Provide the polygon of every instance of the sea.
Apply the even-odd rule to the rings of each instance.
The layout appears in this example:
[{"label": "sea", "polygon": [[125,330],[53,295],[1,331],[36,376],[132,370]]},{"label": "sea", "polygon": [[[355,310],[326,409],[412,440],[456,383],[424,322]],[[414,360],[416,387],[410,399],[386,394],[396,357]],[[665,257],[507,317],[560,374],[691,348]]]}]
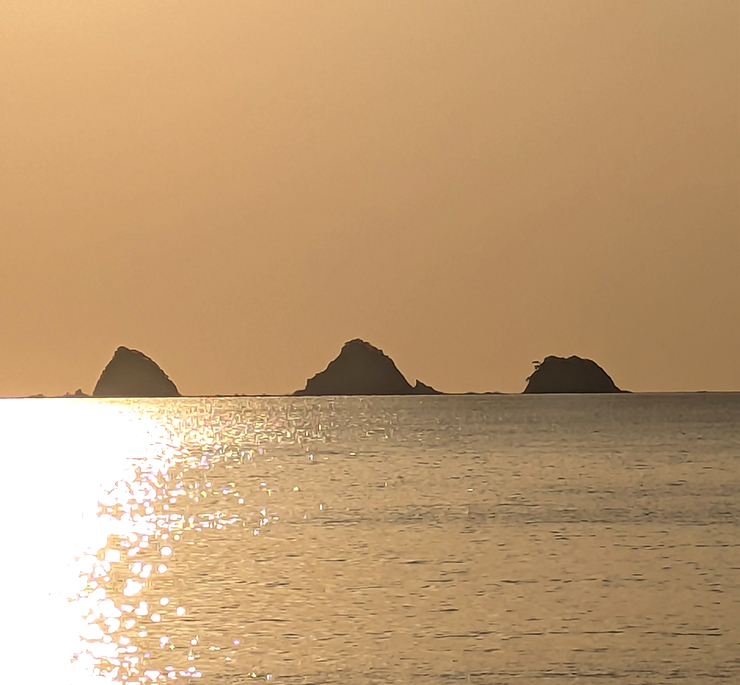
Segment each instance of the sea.
[{"label": "sea", "polygon": [[0,400],[0,517],[0,682],[49,685],[198,683],[224,685],[266,682],[296,685],[505,683],[650,685],[661,683],[740,683],[740,393],[678,394],[415,396],[404,397],[190,398],[148,400],[36,399]]}]

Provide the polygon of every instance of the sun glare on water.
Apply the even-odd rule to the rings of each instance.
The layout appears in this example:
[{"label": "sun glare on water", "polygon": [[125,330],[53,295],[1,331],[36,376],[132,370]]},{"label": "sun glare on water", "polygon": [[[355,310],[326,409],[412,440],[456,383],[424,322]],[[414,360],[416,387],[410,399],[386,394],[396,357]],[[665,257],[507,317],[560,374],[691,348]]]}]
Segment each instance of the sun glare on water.
[{"label": "sun glare on water", "polygon": [[[167,471],[179,448],[161,424],[125,403],[78,400],[8,400],[0,402],[1,463],[2,467],[0,583],[3,598],[0,625],[0,682],[77,685],[81,683],[138,682],[124,673],[135,671],[139,655],[116,633],[126,624],[126,610],[133,614],[144,610],[134,598],[141,584],[151,575],[166,573],[168,557],[167,534],[159,535],[155,507],[162,498]],[[111,583],[111,567],[124,560],[133,573],[121,581],[123,597],[130,597],[130,607],[108,596]],[[148,547],[162,563],[129,563],[140,549]],[[142,674],[140,682],[153,682]],[[153,623],[158,615],[150,612]]]}]

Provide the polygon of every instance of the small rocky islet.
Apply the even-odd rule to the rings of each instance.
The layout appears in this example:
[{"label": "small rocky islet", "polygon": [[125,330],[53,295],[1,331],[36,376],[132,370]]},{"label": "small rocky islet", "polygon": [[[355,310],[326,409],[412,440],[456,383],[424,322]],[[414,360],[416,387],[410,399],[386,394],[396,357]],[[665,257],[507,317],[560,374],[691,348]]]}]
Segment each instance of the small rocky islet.
[{"label": "small rocky islet", "polygon": [[117,348],[112,358],[101,374],[93,391],[93,397],[177,397],[181,396],[176,386],[154,360],[139,351],[122,346]]},{"label": "small rocky islet", "polygon": [[552,356],[546,356],[542,362],[534,362],[535,370],[527,379],[527,385],[523,392],[527,394],[562,393],[617,393],[622,392],[616,385],[608,374],[595,361],[588,359],[584,359],[574,355],[567,358]]},{"label": "small rocky islet", "polygon": [[[353,339],[344,344],[338,356],[330,362],[327,367],[307,380],[305,387],[294,392],[294,396],[396,395],[436,395],[445,394],[418,380],[412,386],[390,358],[380,349],[361,339]],[[117,349],[96,383],[92,397],[181,397],[180,393],[174,383],[155,361],[140,351],[121,346]],[[535,370],[526,380],[525,394],[569,393],[622,393],[607,373],[594,361],[576,356],[566,357],[548,356],[541,362],[534,362]],[[65,397],[86,397],[82,390]]]}]

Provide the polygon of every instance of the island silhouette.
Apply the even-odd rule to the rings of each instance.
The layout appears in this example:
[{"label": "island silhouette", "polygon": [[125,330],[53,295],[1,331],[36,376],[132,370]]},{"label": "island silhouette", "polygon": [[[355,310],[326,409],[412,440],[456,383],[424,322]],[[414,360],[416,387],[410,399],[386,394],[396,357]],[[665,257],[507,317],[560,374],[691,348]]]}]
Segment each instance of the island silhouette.
[{"label": "island silhouette", "polygon": [[417,380],[414,386],[410,384],[396,366],[393,360],[380,349],[361,339],[354,339],[345,343],[337,357],[329,363],[326,369],[308,379],[304,388],[292,394],[302,396],[341,395],[398,395],[421,394],[440,394],[437,390]]},{"label": "island silhouette", "polygon": [[157,363],[140,351],[121,346],[117,348],[112,358],[101,374],[93,391],[93,397],[179,397],[180,393],[175,385]]},{"label": "island silhouette", "polygon": [[566,358],[554,356],[548,356],[541,362],[534,362],[535,370],[527,379],[527,385],[524,390],[524,394],[547,393],[617,393],[621,391],[615,384],[611,378],[598,364],[591,360],[573,356]]}]

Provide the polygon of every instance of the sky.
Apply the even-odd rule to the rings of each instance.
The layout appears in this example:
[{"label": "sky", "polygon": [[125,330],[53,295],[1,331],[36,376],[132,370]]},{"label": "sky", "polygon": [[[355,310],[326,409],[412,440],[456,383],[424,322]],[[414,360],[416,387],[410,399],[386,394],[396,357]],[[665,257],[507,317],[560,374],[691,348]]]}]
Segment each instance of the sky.
[{"label": "sky", "polygon": [[638,391],[740,390],[740,4],[735,0],[332,0],[291,1],[203,0],[4,0],[0,5],[0,396],[90,391],[119,344],[138,349],[155,359],[185,394],[289,394],[329,363],[348,339],[360,337],[385,350],[412,383],[417,378],[443,391],[522,391],[535,359],[576,354],[596,360],[622,388]]}]

